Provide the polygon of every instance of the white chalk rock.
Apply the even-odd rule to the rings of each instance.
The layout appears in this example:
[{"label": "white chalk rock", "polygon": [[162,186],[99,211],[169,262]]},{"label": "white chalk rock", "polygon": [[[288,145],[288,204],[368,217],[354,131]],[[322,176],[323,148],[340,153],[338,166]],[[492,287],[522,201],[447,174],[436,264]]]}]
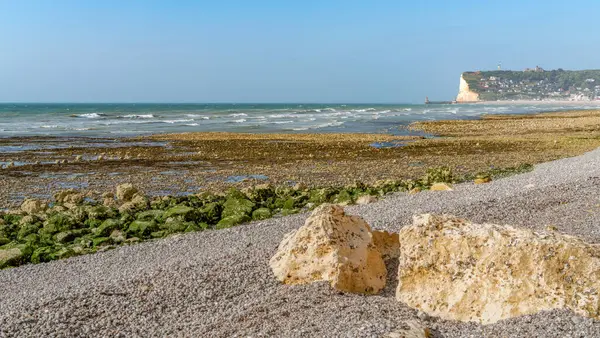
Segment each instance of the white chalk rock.
[{"label": "white chalk rock", "polygon": [[37,214],[44,212],[48,207],[46,203],[40,200],[33,199],[29,199],[29,198],[24,200],[20,207],[21,210],[26,213],[30,215]]},{"label": "white chalk rock", "polygon": [[450,216],[427,215],[415,216],[413,225],[402,228],[399,235],[401,241],[398,275],[397,299],[430,315],[452,320],[473,321],[485,324],[493,323],[503,319],[554,309],[569,309],[581,315],[599,319],[600,289],[600,245],[588,244],[574,237],[552,232],[548,233],[491,224],[475,224]]},{"label": "white chalk rock", "polygon": [[371,230],[368,224],[360,217],[346,215],[342,207],[336,205],[326,204],[315,209],[303,227],[286,235],[275,254],[270,261],[270,266],[277,279],[286,284],[303,284],[320,281],[328,281],[333,288],[346,292],[372,294],[379,292],[385,286],[387,271],[381,254],[374,245]]}]

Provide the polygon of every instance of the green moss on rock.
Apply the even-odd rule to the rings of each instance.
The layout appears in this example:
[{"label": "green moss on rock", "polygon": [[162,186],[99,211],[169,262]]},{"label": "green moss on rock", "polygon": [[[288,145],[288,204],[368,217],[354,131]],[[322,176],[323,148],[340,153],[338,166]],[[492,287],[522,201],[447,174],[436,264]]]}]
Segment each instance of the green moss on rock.
[{"label": "green moss on rock", "polygon": [[157,222],[163,219],[164,217],[165,212],[161,210],[147,210],[149,211],[144,211],[137,214],[136,216],[137,220],[144,221],[157,221]]},{"label": "green moss on rock", "polygon": [[43,231],[50,234],[58,233],[59,232],[73,229],[75,227],[74,220],[68,215],[64,213],[53,214],[48,220],[44,221]]},{"label": "green moss on rock", "polygon": [[255,205],[253,202],[245,198],[229,197],[224,204],[222,214],[221,213],[222,220],[229,217],[235,216],[241,219],[245,216],[249,217],[251,214]]},{"label": "green moss on rock", "polygon": [[248,215],[244,214],[235,214],[237,215],[232,215],[224,218],[216,225],[216,229],[220,229],[229,228],[236,225],[249,221],[250,221],[250,217]]},{"label": "green moss on rock", "polygon": [[0,249],[0,269],[14,265],[16,266],[23,258],[23,252],[18,248],[9,248],[5,249]]},{"label": "green moss on rock", "polygon": [[25,224],[20,227],[20,228],[17,234],[17,239],[22,241],[26,237],[31,234],[37,234],[40,229],[40,226],[36,224]]},{"label": "green moss on rock", "polygon": [[205,205],[200,209],[198,222],[205,222],[209,224],[215,224],[221,219],[222,205],[216,202],[212,202]]},{"label": "green moss on rock", "polygon": [[95,229],[94,234],[95,236],[100,237],[104,237],[109,236],[112,231],[120,228],[122,223],[120,220],[114,219],[107,219],[97,228]]},{"label": "green moss on rock", "polygon": [[255,220],[262,220],[267,219],[272,217],[272,213],[270,209],[266,208],[260,208],[252,212],[252,219]]},{"label": "green moss on rock", "polygon": [[142,221],[136,220],[130,224],[127,230],[127,232],[135,236],[144,237],[149,235],[150,233],[158,230],[158,227],[155,221]]}]

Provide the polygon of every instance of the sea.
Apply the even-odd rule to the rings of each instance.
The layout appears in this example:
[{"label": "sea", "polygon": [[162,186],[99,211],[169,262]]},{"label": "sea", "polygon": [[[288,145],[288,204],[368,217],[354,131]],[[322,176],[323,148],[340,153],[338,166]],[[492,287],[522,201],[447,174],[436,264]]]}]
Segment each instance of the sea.
[{"label": "sea", "polygon": [[486,114],[515,114],[597,108],[597,104],[582,104],[513,104],[509,103],[477,104],[435,104],[423,105],[401,104],[180,104],[46,104],[6,103],[0,104],[0,137],[58,136],[97,137],[126,137],[160,133],[205,132],[221,131],[255,133],[336,133],[340,132],[383,133],[399,135],[412,133],[406,128],[411,122],[450,119],[474,119]]}]

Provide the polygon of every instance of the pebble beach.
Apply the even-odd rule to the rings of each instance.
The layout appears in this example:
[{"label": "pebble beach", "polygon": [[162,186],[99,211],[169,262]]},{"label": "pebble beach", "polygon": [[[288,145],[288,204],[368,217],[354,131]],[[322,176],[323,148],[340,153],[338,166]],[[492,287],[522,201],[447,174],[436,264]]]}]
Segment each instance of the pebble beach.
[{"label": "pebble beach", "polygon": [[[0,333],[7,337],[46,336],[211,336],[218,337],[241,336],[276,336],[289,337],[312,336],[335,337],[346,336],[379,337],[417,320],[439,337],[514,337],[533,336],[556,337],[592,337],[600,335],[600,322],[560,310],[515,318],[484,326],[478,324],[445,321],[423,315],[395,300],[393,277],[382,294],[367,296],[337,293],[324,283],[292,287],[279,284],[271,275],[268,262],[284,234],[302,225],[308,215],[302,214],[246,224],[229,229],[180,235],[105,252],[41,264],[0,271]],[[347,207],[348,213],[362,216],[374,228],[395,231],[410,222],[412,215],[426,212],[447,213],[474,220],[538,229],[554,226],[563,233],[579,236],[592,243],[600,242],[598,186],[597,178],[600,174],[600,151],[596,150],[580,156],[538,165],[532,172],[494,181],[485,185],[462,184],[454,187],[454,191],[426,192],[415,194],[398,193],[373,204]]]}]

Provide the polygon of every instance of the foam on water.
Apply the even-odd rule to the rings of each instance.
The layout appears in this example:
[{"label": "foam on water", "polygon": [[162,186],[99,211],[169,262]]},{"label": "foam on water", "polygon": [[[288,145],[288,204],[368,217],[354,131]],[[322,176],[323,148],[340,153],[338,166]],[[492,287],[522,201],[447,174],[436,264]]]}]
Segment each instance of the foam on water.
[{"label": "foam on water", "polygon": [[122,116],[124,118],[141,119],[148,119],[156,117],[152,114],[139,114],[141,115],[134,114],[131,114]]},{"label": "foam on water", "polygon": [[427,105],[414,105],[290,104],[0,104],[0,137],[27,136],[45,135],[50,136],[78,136],[99,137],[103,135],[128,136],[143,135],[155,133],[170,133],[195,131],[270,132],[354,132],[412,134],[404,127],[413,122],[443,119],[466,119],[475,118],[484,114],[511,114],[597,108],[599,104],[585,103],[571,105],[557,104],[496,104]]}]

